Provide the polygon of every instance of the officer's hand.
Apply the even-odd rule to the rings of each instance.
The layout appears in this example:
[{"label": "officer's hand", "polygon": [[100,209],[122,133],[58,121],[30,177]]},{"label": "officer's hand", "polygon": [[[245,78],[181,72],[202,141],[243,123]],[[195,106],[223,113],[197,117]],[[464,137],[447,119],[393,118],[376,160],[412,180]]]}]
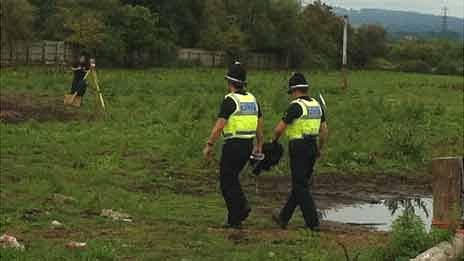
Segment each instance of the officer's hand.
[{"label": "officer's hand", "polygon": [[205,159],[209,161],[210,160],[212,159],[213,153],[213,148],[212,146],[207,144],[207,146],[206,144],[203,150],[203,155]]},{"label": "officer's hand", "polygon": [[262,152],[262,144],[261,146],[257,144],[254,146],[253,153],[254,154],[261,154]]}]

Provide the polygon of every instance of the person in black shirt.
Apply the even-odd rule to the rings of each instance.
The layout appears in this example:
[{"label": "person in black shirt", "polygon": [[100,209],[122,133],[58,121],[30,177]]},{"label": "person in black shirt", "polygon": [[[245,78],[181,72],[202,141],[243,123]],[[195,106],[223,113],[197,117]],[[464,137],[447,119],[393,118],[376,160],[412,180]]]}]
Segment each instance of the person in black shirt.
[{"label": "person in black shirt", "polygon": [[[222,102],[216,123],[211,132],[203,151],[204,157],[208,160],[212,159],[213,146],[223,132],[225,142],[222,149],[222,153],[220,161],[220,188],[228,210],[227,220],[225,226],[227,228],[240,229],[242,223],[249,215],[251,209],[241,187],[239,179],[239,174],[249,160],[252,153],[261,154],[263,143],[263,119],[260,107],[254,96],[245,90],[246,82],[246,72],[240,64],[237,62],[230,66],[229,71],[225,77],[227,81],[229,93]],[[255,146],[253,141],[255,136],[257,140]]]},{"label": "person in black shirt", "polygon": [[282,119],[275,128],[273,142],[277,142],[285,131],[289,137],[289,152],[292,181],[292,190],[287,202],[280,212],[273,214],[273,219],[282,229],[286,227],[294,212],[298,205],[301,209],[307,228],[315,231],[319,231],[319,220],[314,201],[310,192],[309,182],[313,174],[313,170],[316,160],[320,157],[328,136],[328,129],[324,109],[321,107],[319,102],[308,95],[309,84],[301,73],[296,73],[289,79],[289,88],[288,92],[294,99],[285,113]]},{"label": "person in black shirt", "polygon": [[86,75],[90,69],[90,62],[89,58],[87,54],[83,53],[80,57],[78,61],[74,64],[72,68],[71,68],[74,74],[71,88],[70,93],[72,95],[76,94],[76,99],[79,105],[86,91],[87,87]]}]

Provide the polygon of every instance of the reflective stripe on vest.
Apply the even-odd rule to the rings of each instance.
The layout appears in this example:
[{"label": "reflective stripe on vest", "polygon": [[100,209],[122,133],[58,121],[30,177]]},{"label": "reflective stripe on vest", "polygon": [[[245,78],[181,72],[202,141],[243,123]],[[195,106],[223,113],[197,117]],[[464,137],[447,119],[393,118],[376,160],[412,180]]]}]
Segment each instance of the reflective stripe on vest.
[{"label": "reflective stripe on vest", "polygon": [[256,137],[256,131],[258,123],[258,105],[255,98],[252,94],[248,93],[244,95],[236,93],[231,93],[224,97],[226,98],[230,97],[234,101],[236,105],[236,109],[229,118],[225,127],[223,131],[223,135],[225,139],[238,138],[247,139]]},{"label": "reflective stripe on vest", "polygon": [[319,131],[321,122],[322,114],[322,109],[319,103],[315,100],[308,101],[304,99],[297,99],[290,103],[292,104],[296,103],[301,107],[303,112],[301,116],[288,126],[287,131],[287,135],[290,140],[306,138],[306,137],[315,138],[319,136]]}]

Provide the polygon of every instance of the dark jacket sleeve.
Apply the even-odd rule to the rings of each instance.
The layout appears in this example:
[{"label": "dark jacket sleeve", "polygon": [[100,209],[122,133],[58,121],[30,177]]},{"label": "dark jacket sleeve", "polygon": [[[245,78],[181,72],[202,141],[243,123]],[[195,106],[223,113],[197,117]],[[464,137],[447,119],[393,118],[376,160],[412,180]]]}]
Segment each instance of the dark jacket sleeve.
[{"label": "dark jacket sleeve", "polygon": [[300,118],[303,112],[301,106],[296,103],[292,103],[288,108],[284,114],[283,118],[281,119],[287,124],[292,124],[296,119]]},{"label": "dark jacket sleeve", "polygon": [[232,98],[228,97],[224,99],[220,107],[219,113],[218,114],[218,118],[229,119],[231,115],[235,112],[236,108],[236,106],[235,102]]}]

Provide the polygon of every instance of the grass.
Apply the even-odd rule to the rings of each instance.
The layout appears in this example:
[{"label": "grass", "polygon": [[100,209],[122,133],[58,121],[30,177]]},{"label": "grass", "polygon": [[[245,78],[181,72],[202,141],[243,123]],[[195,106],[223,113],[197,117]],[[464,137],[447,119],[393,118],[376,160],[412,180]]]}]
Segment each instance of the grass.
[{"label": "grass", "polygon": [[[40,122],[32,121],[16,125],[0,124],[0,233],[9,232],[26,244],[26,252],[0,251],[0,259],[35,260],[112,260],[116,259],[155,260],[296,260],[343,260],[343,253],[335,242],[336,236],[329,234],[316,237],[299,230],[286,231],[284,235],[253,234],[238,239],[211,229],[224,219],[224,204],[216,189],[201,181],[216,177],[216,164],[205,164],[201,158],[201,150],[225,92],[222,70],[198,69],[154,69],[145,71],[103,70],[98,73],[108,106],[108,113],[103,121]],[[427,161],[436,156],[464,154],[464,78],[383,72],[353,72],[350,76],[350,88],[342,93],[338,73],[312,73],[309,78],[313,86],[312,93],[322,92],[328,103],[328,120],[331,134],[329,146],[318,166],[318,172],[355,173],[376,173],[383,172],[408,174],[423,173]],[[27,93],[41,99],[46,95],[60,98],[70,85],[71,75],[48,73],[38,68],[20,68],[16,70],[1,70],[0,91],[4,93]],[[288,72],[250,72],[250,89],[259,99],[264,112],[267,139],[289,102],[284,91]],[[134,217],[134,223],[113,222],[98,215],[105,207],[129,213]],[[267,218],[256,215],[251,217],[249,226],[263,230],[273,226]],[[194,180],[207,191],[199,194],[183,193],[178,184],[193,184]],[[63,247],[69,240],[86,241],[90,246],[82,251],[71,251]],[[371,260],[376,251],[365,249],[361,242],[352,248],[362,251],[360,260]],[[53,194],[72,196],[76,201],[58,202],[53,199]],[[60,230],[50,229],[50,222],[56,219],[65,224],[65,228]],[[287,167],[283,162],[272,175],[287,175]],[[84,111],[92,111],[93,97],[87,95]],[[299,216],[295,223],[303,224]]]}]

